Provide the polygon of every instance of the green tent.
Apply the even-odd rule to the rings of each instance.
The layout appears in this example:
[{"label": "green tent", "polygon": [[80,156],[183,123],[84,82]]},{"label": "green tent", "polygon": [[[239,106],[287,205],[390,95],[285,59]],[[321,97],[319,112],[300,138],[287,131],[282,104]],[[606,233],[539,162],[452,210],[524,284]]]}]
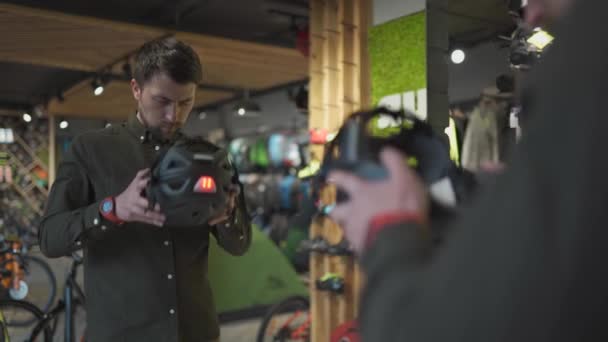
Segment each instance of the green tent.
[{"label": "green tent", "polygon": [[247,309],[262,305],[274,304],[287,297],[294,295],[308,295],[308,289],[302,282],[287,258],[283,254],[279,248],[263,233],[254,225],[252,235],[252,243],[250,249],[244,256],[236,257],[230,255],[218,246],[214,238],[211,238],[209,262],[209,277],[218,313],[230,312]]}]

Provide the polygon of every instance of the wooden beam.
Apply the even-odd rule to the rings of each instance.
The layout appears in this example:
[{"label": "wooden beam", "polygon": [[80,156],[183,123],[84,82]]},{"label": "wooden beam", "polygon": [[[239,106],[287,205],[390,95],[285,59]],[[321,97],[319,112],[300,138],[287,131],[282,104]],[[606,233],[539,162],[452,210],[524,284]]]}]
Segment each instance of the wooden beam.
[{"label": "wooden beam", "polygon": [[[16,5],[0,3],[0,27],[11,34],[0,35],[0,61],[34,64],[83,71],[93,73],[113,63],[112,72],[118,74],[122,73],[120,59],[125,59],[145,42],[169,34],[190,44],[200,56],[203,66],[203,83],[241,89],[260,90],[306,78],[308,74],[308,60],[296,50],[203,35],[165,30],[95,18],[74,15]],[[115,82],[111,82],[106,91],[112,94],[96,98],[91,95],[88,79],[78,84],[64,93],[65,102],[52,101],[49,108],[52,113],[71,116],[122,118],[134,109],[128,89],[113,89]],[[230,96],[221,92],[205,91],[200,98],[213,102],[225,99]],[[201,105],[208,103],[203,101],[196,104]]]},{"label": "wooden beam", "polygon": [[172,33],[176,38],[192,45],[199,55],[204,64],[223,66],[237,69],[241,67],[263,71],[273,70],[279,72],[299,74],[300,78],[306,74],[307,59],[296,50],[198,34],[159,29],[145,26],[118,22],[90,17],[74,15],[22,6],[0,3],[0,26],[7,32],[12,33],[0,36],[0,60],[41,65],[86,71],[94,71],[126,53],[133,51],[146,41]]},{"label": "wooden beam", "polygon": [[58,21],[68,24],[86,26],[96,26],[102,28],[126,32],[136,33],[140,34],[145,33],[153,36],[163,34],[165,30],[139,25],[102,19],[93,17],[69,14],[61,12],[42,9],[26,6],[4,3],[0,3],[0,13],[5,12],[15,16],[22,16],[35,17],[49,20]]}]

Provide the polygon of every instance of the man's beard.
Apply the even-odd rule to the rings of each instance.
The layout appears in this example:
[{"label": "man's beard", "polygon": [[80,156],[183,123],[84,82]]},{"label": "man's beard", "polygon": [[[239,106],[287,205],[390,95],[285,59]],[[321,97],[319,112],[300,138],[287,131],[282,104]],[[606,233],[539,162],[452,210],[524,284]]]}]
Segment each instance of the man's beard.
[{"label": "man's beard", "polygon": [[138,105],[138,114],[144,126],[149,132],[152,138],[156,140],[170,140],[178,129],[179,125],[177,124],[168,125],[161,122],[157,127],[152,127],[147,121],[144,108],[140,105]]}]

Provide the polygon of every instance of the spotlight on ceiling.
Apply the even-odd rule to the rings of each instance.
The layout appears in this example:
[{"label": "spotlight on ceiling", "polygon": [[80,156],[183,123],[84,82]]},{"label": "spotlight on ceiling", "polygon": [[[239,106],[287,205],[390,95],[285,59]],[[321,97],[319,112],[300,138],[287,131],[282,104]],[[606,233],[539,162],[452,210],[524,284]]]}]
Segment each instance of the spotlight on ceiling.
[{"label": "spotlight on ceiling", "polygon": [[249,95],[249,91],[246,90],[244,93],[244,97],[236,103],[234,107],[233,106],[233,111],[238,115],[242,117],[245,116],[257,116],[261,112],[261,108],[259,104],[251,99],[250,99]]},{"label": "spotlight on ceiling", "polygon": [[32,117],[29,113],[25,112],[26,113],[23,113],[22,117],[24,121],[28,123],[32,121]]},{"label": "spotlight on ceiling", "polygon": [[95,96],[100,96],[104,91],[104,83],[100,78],[96,78],[92,81],[91,85],[93,92]]},{"label": "spotlight on ceiling", "polygon": [[62,120],[59,124],[60,129],[64,129],[68,128],[69,124],[69,122],[65,120]]},{"label": "spotlight on ceiling", "polygon": [[463,63],[466,57],[466,56],[465,52],[461,49],[454,49],[451,53],[451,61],[455,64],[459,64]]}]

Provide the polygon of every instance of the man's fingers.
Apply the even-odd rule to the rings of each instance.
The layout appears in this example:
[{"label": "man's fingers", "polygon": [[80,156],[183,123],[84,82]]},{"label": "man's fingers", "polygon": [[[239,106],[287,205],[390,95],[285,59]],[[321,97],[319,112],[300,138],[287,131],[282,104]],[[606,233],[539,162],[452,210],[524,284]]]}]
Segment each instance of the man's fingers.
[{"label": "man's fingers", "polygon": [[136,202],[135,204],[139,207],[145,209],[143,210],[147,210],[149,206],[149,202],[146,198],[140,197],[136,200]]},{"label": "man's fingers", "polygon": [[144,169],[143,169],[139,171],[138,171],[135,178],[139,179],[149,175],[150,173],[150,169],[148,168]]},{"label": "man's fingers", "polygon": [[387,169],[391,178],[396,182],[400,184],[404,183],[407,176],[408,172],[411,172],[405,161],[407,157],[406,155],[391,147],[386,147],[381,152],[381,160],[383,164]]},{"label": "man's fingers", "polygon": [[135,220],[139,221],[144,220],[142,221],[148,223],[153,222],[164,222],[165,218],[166,217],[162,214],[158,212],[154,211],[148,211],[144,208],[138,207],[134,207],[133,209],[133,213],[135,217]]},{"label": "man's fingers", "polygon": [[350,173],[345,172],[341,171],[334,171],[330,173],[328,178],[329,182],[341,188],[345,191],[350,194],[357,193],[363,181],[358,177]]},{"label": "man's fingers", "polygon": [[143,215],[136,215],[134,219],[134,221],[148,224],[160,227],[162,227],[164,220],[156,220],[150,217]]},{"label": "man's fingers", "polygon": [[235,207],[236,205],[236,195],[231,195],[233,196],[229,196],[228,201],[228,208],[230,209]]},{"label": "man's fingers", "polygon": [[240,186],[234,184],[232,185],[231,185],[229,190],[230,194],[234,194],[235,198],[236,197],[240,194]]},{"label": "man's fingers", "polygon": [[149,176],[144,178],[138,179],[136,183],[136,188],[139,192],[140,191],[144,189],[145,189],[148,184],[150,180]]},{"label": "man's fingers", "polygon": [[215,225],[228,220],[229,218],[229,216],[225,215],[211,220],[210,220],[208,224],[213,226],[214,225]]}]

